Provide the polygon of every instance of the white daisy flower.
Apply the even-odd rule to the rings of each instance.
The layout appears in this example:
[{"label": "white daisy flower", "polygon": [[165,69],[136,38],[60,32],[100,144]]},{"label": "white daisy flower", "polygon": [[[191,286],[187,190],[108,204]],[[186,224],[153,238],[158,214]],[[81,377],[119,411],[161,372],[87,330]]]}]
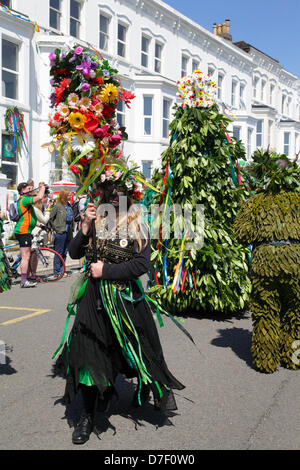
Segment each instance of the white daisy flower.
[{"label": "white daisy flower", "polygon": [[71,138],[71,145],[73,150],[76,151],[83,152],[89,149],[91,150],[91,151],[95,149],[96,145],[95,139],[89,135],[84,133],[83,134],[77,135],[73,135]]}]

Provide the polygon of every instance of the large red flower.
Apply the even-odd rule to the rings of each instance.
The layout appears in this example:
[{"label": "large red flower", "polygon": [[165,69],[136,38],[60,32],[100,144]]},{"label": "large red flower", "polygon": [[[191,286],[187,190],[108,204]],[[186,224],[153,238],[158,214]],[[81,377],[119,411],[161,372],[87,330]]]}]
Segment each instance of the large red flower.
[{"label": "large red flower", "polygon": [[121,93],[119,95],[120,99],[125,102],[125,104],[130,110],[130,106],[129,105],[132,99],[134,99],[136,96],[128,90],[122,88],[120,89]]},{"label": "large red flower", "polygon": [[75,174],[80,174],[80,170],[77,166],[72,164],[73,165],[70,165],[69,169]]},{"label": "large red flower", "polygon": [[56,106],[61,102],[63,101],[63,96],[62,96],[65,90],[68,86],[69,84],[69,80],[65,78],[66,79],[63,79],[61,83],[56,87],[54,91],[55,97],[55,104]]},{"label": "large red flower", "polygon": [[98,77],[93,79],[92,78],[92,83],[96,83],[95,84],[97,83],[98,85],[102,85],[104,82],[102,78],[103,77]]},{"label": "large red flower", "polygon": [[111,116],[114,111],[114,108],[113,108],[108,105],[104,105],[103,109],[102,114],[105,119],[107,119]]},{"label": "large red flower", "polygon": [[86,157],[82,157],[78,162],[78,164],[83,165],[81,166],[86,166],[89,162]]},{"label": "large red flower", "polygon": [[86,112],[84,115],[86,116],[87,120],[84,126],[84,130],[92,133],[99,125],[99,121],[94,114],[90,112]]}]

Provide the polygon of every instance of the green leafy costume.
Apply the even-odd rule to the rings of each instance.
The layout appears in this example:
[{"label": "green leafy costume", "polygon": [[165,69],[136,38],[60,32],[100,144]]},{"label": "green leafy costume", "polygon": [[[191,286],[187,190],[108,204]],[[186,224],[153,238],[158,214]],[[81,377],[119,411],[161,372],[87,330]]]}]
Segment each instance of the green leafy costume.
[{"label": "green leafy costume", "polygon": [[[219,312],[234,313],[244,309],[247,302],[251,285],[248,273],[248,264],[249,250],[238,243],[233,232],[233,223],[240,207],[247,193],[239,183],[236,168],[236,161],[244,156],[244,150],[240,142],[230,139],[226,130],[231,120],[219,111],[218,105],[214,104],[210,108],[196,107],[183,108],[175,106],[175,116],[170,126],[171,136],[170,145],[162,155],[163,173],[156,171],[151,184],[161,192],[153,197],[153,201],[163,208],[161,220],[170,212],[171,237],[166,239],[162,228],[158,242],[153,243],[152,262],[151,295],[162,301],[168,310],[175,313],[198,312]],[[196,233],[192,241],[203,238],[203,245],[189,250],[187,242],[181,255],[181,247],[184,241],[173,235],[182,218],[173,212],[173,206],[192,207],[192,229]],[[197,206],[203,206],[203,227],[197,223]],[[186,242],[191,241],[188,234]],[[179,264],[179,274],[176,269]]]},{"label": "green leafy costume", "polygon": [[248,175],[248,181],[252,181],[252,190],[255,186],[258,192],[245,202],[239,212],[235,222],[235,231],[237,239],[243,244],[252,246],[252,291],[250,303],[253,323],[253,330],[251,351],[253,356],[253,362],[260,371],[272,374],[280,364],[289,369],[298,369],[300,362],[296,356],[300,338],[300,184],[300,168],[281,155],[256,152],[254,161],[246,171]]}]

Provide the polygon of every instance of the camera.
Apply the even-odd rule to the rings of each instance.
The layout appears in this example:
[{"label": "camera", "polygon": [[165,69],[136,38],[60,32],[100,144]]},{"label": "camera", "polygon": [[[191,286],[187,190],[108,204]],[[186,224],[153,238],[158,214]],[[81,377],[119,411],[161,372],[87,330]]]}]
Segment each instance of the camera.
[{"label": "camera", "polygon": [[[45,186],[45,191],[44,195],[47,196],[49,195],[51,191],[50,190],[49,185],[48,185],[44,183],[39,183],[42,184]],[[36,188],[32,189],[32,190],[27,193],[29,194],[36,194],[38,192],[39,188]]]}]

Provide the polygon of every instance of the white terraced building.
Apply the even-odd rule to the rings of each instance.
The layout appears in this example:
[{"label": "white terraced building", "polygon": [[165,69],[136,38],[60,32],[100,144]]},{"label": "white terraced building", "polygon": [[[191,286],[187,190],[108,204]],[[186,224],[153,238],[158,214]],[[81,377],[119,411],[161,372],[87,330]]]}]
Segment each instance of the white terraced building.
[{"label": "white terraced building", "polygon": [[[50,86],[49,79],[49,53],[57,47],[79,43],[90,45],[101,52],[119,72],[123,86],[136,94],[130,110],[120,103],[117,116],[120,124],[126,125],[129,137],[124,149],[140,166],[146,177],[150,177],[152,169],[160,166],[161,153],[169,143],[168,126],[172,118],[172,107],[176,99],[176,83],[179,78],[199,68],[205,73],[211,73],[218,85],[218,102],[227,106],[235,116],[232,126],[233,135],[244,142],[248,159],[257,147],[269,147],[292,157],[300,150],[300,79],[289,72],[277,61],[243,41],[233,42],[230,33],[230,20],[221,25],[212,25],[212,33],[160,0],[2,0],[2,5],[6,5],[10,10],[0,7],[0,40],[1,44],[0,71],[2,84],[0,96],[0,132],[1,166],[0,176],[1,194],[0,205],[6,205],[3,188],[7,185],[11,192],[19,182],[33,178],[36,184],[41,180],[48,183],[69,177],[58,159],[41,146],[50,140],[48,123]],[[29,141],[29,153],[24,148],[20,156],[12,152],[12,138],[6,132],[4,118],[7,107],[16,106],[23,113]],[[35,25],[28,20],[35,21],[41,30],[35,33]]]}]

